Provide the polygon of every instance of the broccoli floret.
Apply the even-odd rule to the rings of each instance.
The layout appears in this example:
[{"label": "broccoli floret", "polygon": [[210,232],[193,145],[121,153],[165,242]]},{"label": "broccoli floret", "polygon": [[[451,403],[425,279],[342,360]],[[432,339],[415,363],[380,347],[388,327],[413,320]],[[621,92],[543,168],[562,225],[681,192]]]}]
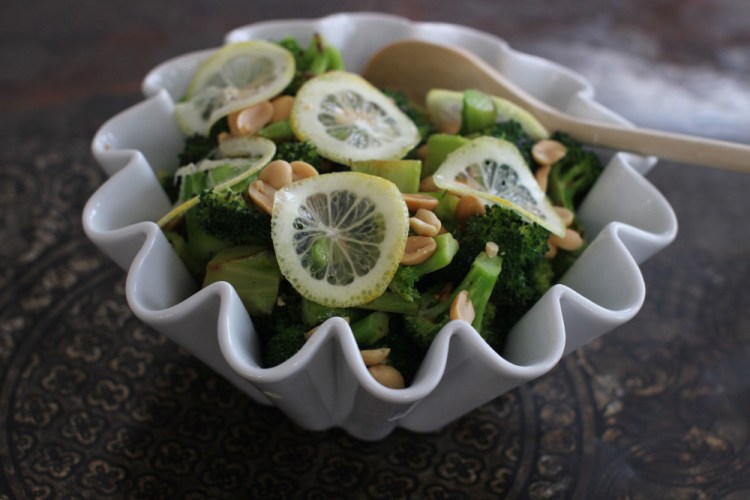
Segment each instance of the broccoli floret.
[{"label": "broccoli floret", "polygon": [[304,161],[311,165],[317,169],[322,169],[324,160],[320,155],[316,146],[312,143],[308,141],[292,141],[279,144],[275,153],[274,160],[281,159],[289,162],[296,161]]},{"label": "broccoli floret", "polygon": [[468,299],[471,301],[475,314],[472,324],[481,335],[484,324],[484,312],[496,285],[503,266],[503,257],[499,255],[490,256],[482,250],[474,259],[468,271],[458,286],[447,297],[443,294],[431,295],[425,295],[419,310],[416,314],[406,314],[402,316],[402,325],[405,332],[411,336],[416,345],[424,350],[428,348],[438,333],[450,320],[450,308],[456,296],[464,290],[468,292]]},{"label": "broccoli floret", "polygon": [[292,80],[283,93],[290,95],[295,95],[301,86],[308,80],[327,71],[344,69],[344,62],[340,52],[337,48],[326,43],[322,36],[318,33],[314,34],[308,47],[304,49],[295,38],[287,37],[277,42],[277,43],[291,52],[295,60],[295,73]]},{"label": "broccoli floret", "polygon": [[430,273],[432,273],[448,266],[458,251],[459,247],[458,241],[453,237],[451,233],[445,233],[435,236],[436,250],[426,261],[416,265],[401,265],[397,270],[389,285],[389,290],[402,299],[407,302],[413,302],[419,299],[420,295],[418,284],[422,277]]},{"label": "broccoli floret", "polygon": [[270,217],[252,204],[247,202],[242,194],[229,190],[218,192],[214,190],[205,190],[200,193],[200,200],[195,209],[195,214],[203,230],[210,235],[222,240],[237,244],[254,242],[271,245],[270,231]]},{"label": "broccoli floret", "polygon": [[416,126],[420,134],[420,137],[424,140],[436,131],[435,127],[429,119],[425,111],[419,108],[412,102],[408,98],[404,92],[399,90],[384,89],[383,93],[392,99],[398,108],[408,116]]},{"label": "broccoli floret", "polygon": [[211,128],[208,136],[197,134],[186,138],[182,152],[178,155],[179,165],[187,165],[191,163],[196,163],[208,157],[215,149],[218,145],[218,136],[223,132],[229,132],[228,120],[225,118],[216,122]]},{"label": "broccoli floret", "polygon": [[291,323],[276,327],[273,335],[267,340],[264,351],[264,366],[269,367],[275,366],[287,360],[300,350],[306,341],[304,336],[306,331],[305,327],[299,323]]},{"label": "broccoli floret", "polygon": [[551,167],[549,177],[547,193],[554,205],[563,206],[575,213],[577,208],[596,181],[603,170],[603,165],[597,156],[593,152],[583,149],[582,144],[564,133],[556,132],[551,138],[562,143],[567,149],[565,156]]},{"label": "broccoli floret", "polygon": [[455,260],[458,273],[467,268],[474,255],[484,249],[487,242],[495,242],[499,247],[499,251],[503,258],[503,272],[493,295],[493,302],[504,304],[522,306],[537,300],[541,295],[537,285],[538,281],[534,274],[548,249],[549,232],[540,225],[528,222],[515,212],[498,205],[489,206],[486,215],[477,215],[469,218],[463,231],[459,238],[461,245]]},{"label": "broccoli floret", "polygon": [[485,129],[481,135],[491,136],[496,138],[505,140],[512,143],[516,146],[528,165],[534,165],[532,159],[531,150],[535,142],[533,138],[525,131],[520,123],[514,120],[511,120],[503,122],[497,123]]}]

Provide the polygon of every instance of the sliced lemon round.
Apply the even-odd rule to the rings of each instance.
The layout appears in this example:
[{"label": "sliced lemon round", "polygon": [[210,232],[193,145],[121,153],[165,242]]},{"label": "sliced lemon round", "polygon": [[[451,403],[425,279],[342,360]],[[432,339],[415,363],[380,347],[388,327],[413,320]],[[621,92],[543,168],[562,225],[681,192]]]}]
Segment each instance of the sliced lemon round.
[{"label": "sliced lemon round", "polygon": [[[276,151],[276,146],[273,141],[259,137],[238,137],[229,139],[221,143],[217,149],[214,159],[206,159],[196,164],[190,164],[179,168],[175,173],[175,177],[185,177],[200,172],[206,173],[206,182],[204,189],[213,189],[219,191],[231,188],[247,180],[258,172],[271,161]],[[189,209],[198,204],[200,196],[193,196],[172,209],[156,223],[161,227],[165,227],[172,221],[184,215]],[[220,180],[212,181],[209,173],[221,167],[230,167],[228,173],[224,173]]]},{"label": "sliced lemon round", "polygon": [[[463,92],[441,89],[432,89],[426,95],[426,108],[431,121],[441,130],[454,133],[460,128],[463,105]],[[517,121],[525,131],[535,140],[540,140],[549,137],[549,133],[546,129],[536,118],[523,108],[508,100],[495,96],[491,96],[497,113],[496,122],[499,123],[511,120]]]},{"label": "sliced lemon round", "polygon": [[183,100],[175,105],[175,116],[179,126],[188,135],[198,134],[208,135],[210,128],[215,122],[233,112],[273,97],[283,91],[293,78],[295,69],[294,57],[288,50],[274,43],[257,40],[227,45],[218,50],[200,65],[190,82]]},{"label": "sliced lemon round", "polygon": [[397,187],[386,179],[358,172],[340,172],[313,177],[293,183],[278,191],[275,196],[271,227],[273,245],[282,274],[301,295],[315,302],[332,307],[350,307],[368,302],[383,294],[394,275],[403,255],[409,228],[407,207]]},{"label": "sliced lemon round", "polygon": [[564,237],[566,227],[541,188],[516,146],[507,141],[487,136],[483,136],[473,140],[449,154],[446,159],[433,175],[434,182],[439,188],[448,190],[458,194],[475,196],[490,204],[500,204],[515,211],[528,220],[541,225],[551,232]]},{"label": "sliced lemon round", "polygon": [[352,73],[337,71],[332,71],[307,81],[297,94],[290,118],[291,127],[299,140],[311,141],[325,158],[348,165],[356,161],[378,160],[397,160],[403,158],[420,140],[420,135],[415,123],[396,106],[392,100],[360,76]]}]

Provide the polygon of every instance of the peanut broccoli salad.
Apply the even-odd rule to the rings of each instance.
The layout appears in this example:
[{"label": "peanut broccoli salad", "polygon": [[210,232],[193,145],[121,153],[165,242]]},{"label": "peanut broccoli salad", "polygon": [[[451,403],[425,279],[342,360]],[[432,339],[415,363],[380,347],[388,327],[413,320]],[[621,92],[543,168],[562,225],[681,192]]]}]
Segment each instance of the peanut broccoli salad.
[{"label": "peanut broccoli salad", "polygon": [[195,280],[202,286],[224,280],[234,287],[252,318],[263,347],[263,366],[272,367],[293,356],[323,322],[334,316],[346,318],[372,377],[390,388],[407,387],[435,336],[452,319],[470,323],[492,348],[501,353],[508,331],[567,269],[585,248],[584,233],[575,211],[603,169],[598,157],[561,132],[549,133],[532,115],[510,102],[473,89],[462,91],[432,89],[423,104],[411,102],[397,89],[380,89],[345,68],[340,52],[316,34],[307,46],[290,37],[279,41],[248,41],[223,46],[200,65],[175,110],[175,119],[187,138],[176,170],[162,175],[163,186],[175,205],[158,223]]}]

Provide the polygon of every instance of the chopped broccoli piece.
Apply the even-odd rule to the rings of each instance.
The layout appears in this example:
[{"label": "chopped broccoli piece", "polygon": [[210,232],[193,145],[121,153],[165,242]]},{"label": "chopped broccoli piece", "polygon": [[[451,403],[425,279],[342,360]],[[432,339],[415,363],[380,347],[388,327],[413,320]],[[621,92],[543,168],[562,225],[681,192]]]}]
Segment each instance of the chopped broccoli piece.
[{"label": "chopped broccoli piece", "polygon": [[493,302],[523,306],[538,299],[540,295],[534,275],[536,267],[543,258],[548,249],[549,232],[541,226],[524,220],[515,212],[498,205],[489,206],[486,215],[477,215],[469,218],[463,231],[458,237],[461,244],[458,254],[454,260],[458,267],[458,272],[467,268],[473,256],[484,249],[487,242],[495,242],[499,247],[499,251],[503,258],[503,272],[493,295]]},{"label": "chopped broccoli piece", "polygon": [[376,311],[369,314],[363,318],[351,324],[351,328],[355,339],[360,347],[370,347],[384,337],[388,335],[389,329],[389,314],[380,311]]},{"label": "chopped broccoli piece", "polygon": [[273,335],[268,338],[264,351],[264,366],[271,367],[280,364],[290,358],[302,348],[306,341],[304,336],[306,331],[305,327],[301,324],[295,323],[280,325],[275,328]]},{"label": "chopped broccoli piece", "polygon": [[547,193],[554,205],[566,207],[574,213],[603,170],[602,163],[593,152],[583,149],[582,144],[564,133],[556,132],[551,138],[562,143],[567,149],[565,156],[551,167],[548,184]]},{"label": "chopped broccoli piece", "polygon": [[426,350],[439,332],[450,320],[450,308],[453,301],[460,292],[466,290],[475,312],[472,324],[481,335],[484,322],[484,312],[495,287],[503,267],[503,257],[499,255],[491,256],[482,250],[474,259],[468,271],[461,282],[448,297],[439,296],[425,296],[422,302],[422,306],[417,314],[402,316],[404,331],[412,337],[416,345]]},{"label": "chopped broccoli piece", "polygon": [[204,231],[210,235],[222,240],[237,244],[242,244],[254,242],[270,245],[271,241],[270,230],[270,216],[245,200],[242,194],[229,190],[218,192],[214,190],[205,190],[200,193],[200,200],[195,209],[196,217]]},{"label": "chopped broccoli piece", "polygon": [[417,285],[421,278],[425,275],[442,269],[449,265],[459,249],[459,243],[451,233],[443,233],[435,237],[436,247],[435,252],[425,261],[419,264],[410,266],[404,265],[399,266],[389,285],[389,290],[407,302],[413,302],[420,298],[420,294]]},{"label": "chopped broccoli piece", "polygon": [[218,253],[208,262],[203,286],[220,281],[226,281],[232,285],[250,314],[262,314],[267,315],[271,313],[276,303],[281,279],[281,274],[275,256],[272,251],[260,245],[244,245],[229,248]]},{"label": "chopped broccoli piece", "polygon": [[218,145],[218,136],[223,132],[229,132],[228,120],[225,118],[216,122],[211,128],[208,136],[197,134],[186,138],[183,150],[178,156],[179,161],[179,165],[187,165],[191,163],[196,163],[208,157],[215,149]]},{"label": "chopped broccoli piece", "polygon": [[283,143],[278,145],[274,160],[281,159],[289,162],[296,161],[304,161],[319,170],[323,165],[323,160],[314,144],[308,141],[293,141]]},{"label": "chopped broccoli piece", "polygon": [[304,49],[294,37],[287,37],[277,42],[277,43],[291,52],[295,60],[295,73],[292,80],[283,93],[290,95],[295,95],[301,86],[308,80],[327,71],[344,69],[344,62],[341,54],[337,48],[327,43],[320,34],[315,33],[312,38],[308,47]]},{"label": "chopped broccoli piece", "polygon": [[525,131],[520,123],[514,120],[510,120],[503,122],[497,123],[485,129],[481,134],[505,140],[512,143],[516,146],[526,162],[530,166],[534,165],[531,154],[531,149],[536,141]]}]

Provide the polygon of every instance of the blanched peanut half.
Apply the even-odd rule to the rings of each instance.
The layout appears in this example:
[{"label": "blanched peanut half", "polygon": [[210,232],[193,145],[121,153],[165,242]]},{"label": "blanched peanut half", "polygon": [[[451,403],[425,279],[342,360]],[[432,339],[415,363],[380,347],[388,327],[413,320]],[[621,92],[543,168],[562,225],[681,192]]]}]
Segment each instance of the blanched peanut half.
[{"label": "blanched peanut half", "polygon": [[401,260],[401,264],[406,265],[416,265],[421,263],[428,259],[435,251],[437,246],[435,241],[432,237],[420,236],[410,236],[407,239],[404,254]]},{"label": "blanched peanut half", "polygon": [[294,104],[294,97],[288,95],[284,95],[276,98],[271,101],[271,104],[273,108],[273,113],[270,121],[273,123],[288,119]]},{"label": "blanched peanut half", "polygon": [[540,187],[541,187],[542,191],[546,193],[548,185],[549,178],[549,174],[551,169],[551,165],[546,164],[541,166],[536,170],[535,175],[536,180]]},{"label": "blanched peanut half", "polygon": [[496,243],[492,242],[487,242],[485,246],[485,253],[490,257],[495,257],[497,256],[499,251],[499,247]]},{"label": "blanched peanut half", "polygon": [[272,187],[261,180],[257,180],[248,185],[248,195],[253,202],[262,210],[268,214],[272,215],[274,196],[277,190]]},{"label": "blanched peanut half", "polygon": [[410,212],[415,212],[420,209],[433,210],[438,206],[439,202],[437,198],[427,195],[415,193],[410,194],[402,194],[404,200]]},{"label": "blanched peanut half", "polygon": [[387,358],[390,352],[390,348],[380,348],[376,349],[361,350],[360,352],[364,362],[367,367],[376,365],[383,364]]},{"label": "blanched peanut half", "polygon": [[433,176],[428,176],[421,180],[419,188],[419,191],[424,192],[436,192],[440,190],[434,182]]},{"label": "blanched peanut half", "polygon": [[438,217],[432,211],[421,208],[417,210],[417,211],[414,217],[409,218],[410,229],[419,236],[427,236],[432,237],[438,234],[442,226],[442,224]]},{"label": "blanched peanut half", "polygon": [[456,217],[462,226],[469,217],[480,214],[483,215],[486,213],[486,208],[479,198],[472,196],[462,196],[456,206]]},{"label": "blanched peanut half", "polygon": [[463,290],[457,294],[452,303],[450,309],[450,320],[463,320],[469,323],[472,323],[475,317],[475,311],[467,290]]},{"label": "blanched peanut half", "polygon": [[550,242],[548,240],[548,245],[549,249],[548,250],[544,255],[545,258],[549,259],[553,259],[557,255],[558,251],[558,247]]},{"label": "blanched peanut half", "polygon": [[579,249],[583,244],[583,240],[581,236],[577,231],[567,228],[564,237],[560,237],[556,235],[552,234],[549,239],[550,243],[555,245],[555,246],[567,251],[574,251]]},{"label": "blanched peanut half", "polygon": [[269,101],[264,101],[248,107],[230,114],[228,120],[230,131],[233,136],[254,135],[270,122],[274,112],[273,107]]},{"label": "blanched peanut half", "polygon": [[274,160],[264,167],[261,171],[258,178],[275,189],[278,190],[289,184],[291,184],[293,180],[293,170],[291,164],[283,160]]},{"label": "blanched peanut half", "polygon": [[292,175],[293,181],[301,180],[302,179],[317,176],[319,175],[318,171],[313,166],[306,162],[297,160],[299,161],[293,161],[290,163],[292,170]]},{"label": "blanched peanut half", "polygon": [[554,208],[557,213],[560,217],[566,227],[570,226],[574,219],[574,213],[565,207],[561,206],[555,206]]},{"label": "blanched peanut half", "polygon": [[398,370],[391,366],[383,364],[368,367],[368,370],[375,380],[387,387],[394,389],[401,389],[405,387],[405,383],[403,377]]},{"label": "blanched peanut half", "polygon": [[563,158],[567,152],[566,147],[561,143],[555,140],[547,139],[543,139],[534,144],[531,151],[533,159],[540,165],[551,165]]}]

